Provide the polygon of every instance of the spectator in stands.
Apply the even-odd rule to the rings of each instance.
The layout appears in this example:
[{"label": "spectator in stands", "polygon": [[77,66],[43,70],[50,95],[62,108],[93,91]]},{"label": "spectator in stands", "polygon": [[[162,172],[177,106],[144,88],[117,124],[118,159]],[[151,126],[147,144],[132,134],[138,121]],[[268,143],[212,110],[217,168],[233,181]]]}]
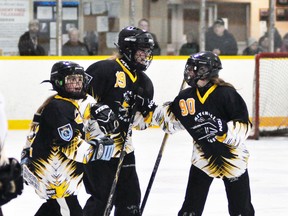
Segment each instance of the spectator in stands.
[{"label": "spectator in stands", "polygon": [[259,45],[260,47],[263,51],[264,52],[269,52],[269,40],[267,35],[262,35],[264,36],[260,37],[259,41]]},{"label": "spectator in stands", "polygon": [[263,49],[258,45],[258,41],[254,38],[252,38],[252,37],[248,39],[248,45],[243,51],[243,55],[255,55],[261,52],[263,52]]},{"label": "spectator in stands", "polygon": [[210,51],[218,55],[237,55],[238,50],[237,43],[233,35],[226,29],[225,28],[225,24],[223,19],[222,18],[218,18],[214,23],[212,27],[208,28],[207,32],[206,33],[206,37],[205,46],[206,44],[205,50]]},{"label": "spectator in stands", "polygon": [[283,38],[282,43],[280,50],[280,52],[288,52],[288,33],[286,33]]},{"label": "spectator in stands", "polygon": [[[279,32],[275,26],[274,28],[274,52],[280,52],[280,50],[282,43],[282,38]],[[269,21],[269,19],[267,19],[266,26],[267,26],[267,30],[264,35],[265,36],[268,38],[268,34],[269,24],[270,26]]]},{"label": "spectator in stands", "polygon": [[18,44],[18,48],[20,56],[42,56],[46,55],[45,49],[44,48],[39,42],[39,21],[34,19],[29,22],[28,27],[29,30],[24,33],[24,34],[20,36]]},{"label": "spectator in stands", "polygon": [[69,40],[63,45],[62,50],[62,55],[65,56],[83,56],[88,55],[88,51],[87,47],[84,43],[80,42],[79,37],[80,36],[79,31],[78,29],[73,27],[68,30],[68,34]]},{"label": "spectator in stands", "polygon": [[153,55],[161,55],[161,49],[158,43],[158,42],[157,38],[155,34],[150,32],[149,27],[150,29],[150,25],[148,20],[144,18],[143,18],[138,21],[138,27],[143,30],[146,31],[148,31],[152,36],[155,44],[154,47],[153,51]]},{"label": "spectator in stands", "polygon": [[189,55],[199,52],[199,45],[196,41],[195,36],[194,38],[193,32],[188,32],[186,35],[186,37],[187,43],[183,44],[180,49],[179,54],[180,55]]},{"label": "spectator in stands", "polygon": [[91,55],[97,55],[98,53],[98,40],[97,36],[94,31],[88,31],[87,33],[86,31],[86,36],[84,38],[84,42],[86,45],[88,50],[88,54]]}]

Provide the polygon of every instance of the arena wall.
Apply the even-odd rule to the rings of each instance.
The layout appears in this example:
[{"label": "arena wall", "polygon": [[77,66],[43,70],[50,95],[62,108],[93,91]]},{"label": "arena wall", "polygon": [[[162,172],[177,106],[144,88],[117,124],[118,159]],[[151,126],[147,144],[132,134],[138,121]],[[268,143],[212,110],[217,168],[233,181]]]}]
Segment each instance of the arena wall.
[{"label": "arena wall", "polygon": [[[9,129],[28,129],[30,123],[34,113],[47,97],[54,93],[51,89],[51,84],[47,83],[40,83],[44,80],[49,79],[52,65],[56,62],[62,60],[69,60],[77,62],[86,69],[91,63],[107,58],[108,56],[87,56],[83,57],[0,57],[1,78],[0,79],[0,90],[4,96],[6,101],[6,111],[9,125]],[[183,79],[183,75],[184,67],[188,56],[156,56],[146,72],[153,82],[155,92],[154,99],[157,104],[161,104],[174,99],[178,92]],[[250,57],[244,56],[220,56],[222,63],[224,69],[220,71],[220,75],[224,80],[233,84],[246,102],[250,116],[252,116],[253,86],[253,81],[255,65],[254,55]]]}]

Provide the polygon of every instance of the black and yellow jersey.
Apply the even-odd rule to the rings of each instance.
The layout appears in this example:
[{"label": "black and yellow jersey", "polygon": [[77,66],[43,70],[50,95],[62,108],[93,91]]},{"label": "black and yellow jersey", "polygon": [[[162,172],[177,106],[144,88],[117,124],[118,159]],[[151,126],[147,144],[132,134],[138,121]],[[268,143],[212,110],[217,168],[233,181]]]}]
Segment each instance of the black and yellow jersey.
[{"label": "black and yellow jersey", "polygon": [[36,191],[41,198],[50,199],[62,198],[72,195],[76,195],[79,191],[82,180],[83,172],[83,164],[87,163],[91,158],[94,152],[94,147],[89,144],[85,141],[85,133],[93,127],[89,124],[97,124],[93,126],[99,130],[95,133],[90,131],[87,135],[91,134],[98,135],[100,130],[98,125],[96,121],[92,122],[90,119],[90,106],[96,102],[94,98],[88,95],[85,99],[75,100],[64,98],[58,95],[55,95],[48,99],[47,104],[41,109],[39,113],[35,114],[31,128],[27,140],[25,148],[30,147],[30,154],[32,165],[28,168],[38,180],[40,185]]},{"label": "black and yellow jersey", "polygon": [[157,107],[154,113],[154,119],[166,132],[173,133],[178,130],[186,129],[191,136],[195,138],[193,132],[192,127],[198,123],[210,118],[219,118],[227,123],[228,127],[227,133],[223,137],[213,136],[212,138],[201,141],[194,142],[192,162],[195,166],[199,168],[212,177],[217,177],[221,178],[225,177],[230,178],[237,177],[244,173],[247,167],[249,153],[244,143],[248,136],[252,126],[249,120],[247,107],[243,99],[234,88],[227,86],[212,85],[202,88],[190,87],[182,90],[173,102],[168,103],[161,107]]},{"label": "black and yellow jersey", "polygon": [[[99,102],[101,102],[109,106],[117,116],[120,124],[119,129],[126,132],[128,129],[134,103],[131,99],[135,94],[139,94],[139,89],[142,88],[141,96],[153,100],[154,88],[151,79],[143,72],[138,72],[134,73],[129,71],[128,67],[124,61],[120,59],[113,60],[104,60],[96,62],[87,68],[86,72],[91,78],[90,85],[88,93],[94,97]],[[123,141],[114,139],[115,142],[114,157],[119,156]],[[138,112],[135,119],[138,123],[141,122],[141,126],[138,125],[138,129],[145,129],[148,124],[145,124],[145,120],[142,116],[143,121],[139,120],[141,115]],[[131,134],[129,134],[129,139],[125,149],[128,154],[134,150],[132,145]]]}]

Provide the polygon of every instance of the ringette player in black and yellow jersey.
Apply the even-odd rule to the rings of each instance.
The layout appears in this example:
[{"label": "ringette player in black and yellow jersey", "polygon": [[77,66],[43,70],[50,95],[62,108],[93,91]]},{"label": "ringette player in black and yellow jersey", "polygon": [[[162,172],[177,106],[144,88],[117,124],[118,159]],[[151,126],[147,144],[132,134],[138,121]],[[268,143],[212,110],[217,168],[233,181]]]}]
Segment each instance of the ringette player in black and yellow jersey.
[{"label": "ringette player in black and yellow jersey", "polygon": [[[118,117],[119,125],[119,136],[114,138],[115,146],[113,156],[110,161],[95,161],[85,165],[84,183],[87,191],[91,195],[84,208],[84,215],[103,216],[116,171],[123,142],[123,138],[128,130],[133,108],[136,102],[137,111],[134,121],[134,125],[139,129],[143,129],[147,128],[146,122],[150,122],[155,105],[152,100],[154,92],[153,85],[149,77],[144,73],[152,61],[152,54],[154,43],[151,34],[133,26],[129,26],[120,31],[117,46],[119,53],[110,59],[99,61],[91,65],[87,68],[86,73],[91,76],[90,88],[89,93],[100,102],[109,106]],[[135,166],[135,160],[134,149],[132,143],[132,132],[131,132],[125,149],[126,153],[114,196],[113,204],[115,208],[115,216],[121,216],[140,215],[139,207],[141,196],[139,182]]]},{"label": "ringette player in black and yellow jersey", "polygon": [[228,201],[229,215],[234,216],[239,215],[254,216],[254,209],[252,205],[247,167],[249,153],[244,143],[248,136],[252,125],[249,120],[247,108],[245,102],[232,85],[219,78],[218,72],[223,68],[219,57],[211,52],[201,52],[191,55],[188,59],[185,67],[184,76],[185,80],[190,86],[180,92],[174,101],[165,104],[156,108],[154,114],[154,119],[166,132],[171,133],[184,129],[190,134],[193,139],[193,150],[192,161],[185,198],[181,209],[177,216],[200,216],[202,214],[210,186],[214,178],[221,178],[225,186]]},{"label": "ringette player in black and yellow jersey", "polygon": [[[27,142],[22,152],[21,159],[24,178],[27,183],[35,188],[36,193],[42,198],[46,200],[39,209],[35,215],[44,216],[58,215],[83,216],[82,208],[79,203],[77,197],[82,182],[83,174],[83,164],[96,160],[109,160],[114,150],[114,142],[101,131],[99,126],[104,127],[109,132],[110,124],[114,125],[114,120],[112,110],[107,107],[98,106],[94,98],[86,93],[88,81],[88,77],[81,66],[76,63],[68,61],[61,61],[54,64],[51,71],[51,76],[49,80],[57,94],[49,97],[37,111],[34,117],[30,132],[27,138]],[[98,122],[95,120],[102,120]]]}]

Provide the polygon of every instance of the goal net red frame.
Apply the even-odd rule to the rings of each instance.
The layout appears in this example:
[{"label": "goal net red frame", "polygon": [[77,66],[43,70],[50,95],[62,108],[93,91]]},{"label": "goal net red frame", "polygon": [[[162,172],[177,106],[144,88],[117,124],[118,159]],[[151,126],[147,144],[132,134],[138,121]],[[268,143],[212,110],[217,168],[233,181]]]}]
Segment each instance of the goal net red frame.
[{"label": "goal net red frame", "polygon": [[253,88],[254,86],[253,101],[253,113],[252,118],[253,128],[250,138],[255,139],[259,139],[260,136],[284,136],[288,135],[288,53],[260,53],[255,56],[255,71]]}]

